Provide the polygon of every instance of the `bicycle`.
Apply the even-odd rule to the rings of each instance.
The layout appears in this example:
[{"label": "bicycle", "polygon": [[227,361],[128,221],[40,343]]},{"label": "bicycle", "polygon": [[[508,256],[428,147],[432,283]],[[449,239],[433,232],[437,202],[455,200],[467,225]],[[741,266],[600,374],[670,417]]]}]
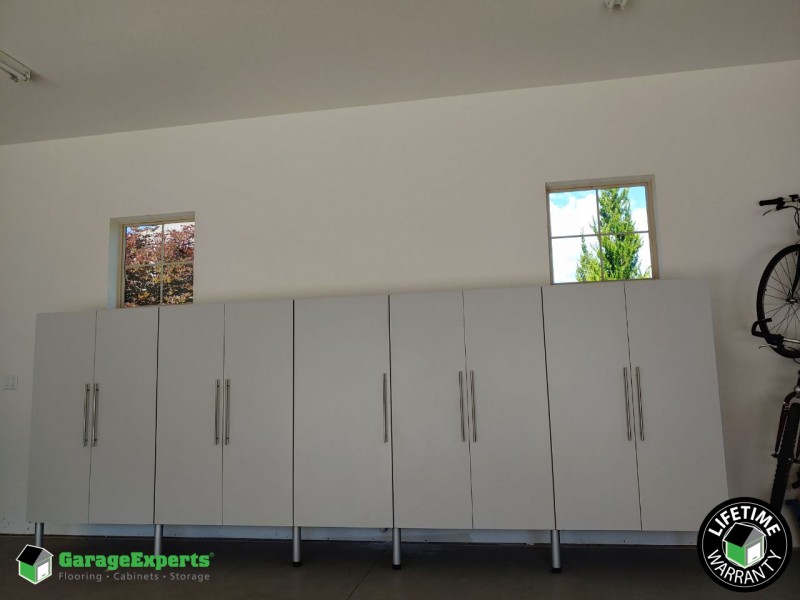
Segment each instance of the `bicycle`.
[{"label": "bicycle", "polygon": [[[757,319],[751,329],[752,335],[763,338],[774,351],[797,362],[800,357],[800,267],[800,244],[793,244],[782,249],[770,260],[759,282],[756,305]],[[798,371],[798,379],[793,391],[786,396],[783,401],[773,456],[777,462],[770,499],[770,504],[774,510],[780,511],[784,503],[786,487],[792,465],[800,462],[800,441],[797,436],[800,425],[800,371]],[[775,206],[763,214],[791,207],[795,211],[794,220],[800,237],[800,195],[794,194],[789,196],[760,201],[759,206]],[[791,485],[796,489],[800,486],[800,472],[797,481]],[[792,506],[796,510],[798,503],[794,502]]]}]

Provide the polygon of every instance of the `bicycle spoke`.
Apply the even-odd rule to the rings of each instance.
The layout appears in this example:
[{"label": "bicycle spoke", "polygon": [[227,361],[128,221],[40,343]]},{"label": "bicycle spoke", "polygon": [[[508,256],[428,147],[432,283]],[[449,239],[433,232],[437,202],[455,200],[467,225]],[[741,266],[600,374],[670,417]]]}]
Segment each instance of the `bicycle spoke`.
[{"label": "bicycle spoke", "polygon": [[[795,279],[797,276],[797,259],[796,254],[798,253],[793,252],[784,257],[782,263],[785,262],[785,267],[788,277],[788,289],[790,297],[796,297],[797,289],[795,286]],[[792,258],[794,263],[792,266]]]},{"label": "bicycle spoke", "polygon": [[784,288],[782,283],[780,281],[779,284],[781,285],[781,289],[779,289],[773,285],[770,285],[770,282],[767,282],[767,287],[772,290],[780,296],[784,297],[784,298],[788,297],[788,289]]},{"label": "bicycle spoke", "polygon": [[788,289],[780,278],[780,274],[778,270],[776,264],[776,267],[771,274],[770,281],[774,280],[782,287],[781,293],[788,295],[789,290]]},{"label": "bicycle spoke", "polygon": [[786,256],[785,259],[786,263],[786,267],[789,273],[789,288],[790,298],[795,298],[797,291],[795,284],[795,280],[797,272],[797,264],[795,260],[794,267],[792,267],[791,260],[793,253]]},{"label": "bicycle spoke", "polygon": [[[772,328],[772,331],[778,331],[783,324],[789,317],[792,313],[791,314],[791,310],[787,310],[787,313],[780,322],[779,322]],[[791,305],[786,305],[789,306]]]},{"label": "bicycle spoke", "polygon": [[784,304],[787,302],[785,297],[778,297],[773,295],[767,294],[763,294],[766,299],[767,297],[772,298],[777,300],[781,303]]},{"label": "bicycle spoke", "polygon": [[[796,305],[790,305],[789,304],[790,308],[787,312],[787,316],[780,322],[783,324],[783,331],[782,335],[785,337],[791,337],[796,339],[796,325],[798,318],[797,313],[797,309]],[[791,324],[795,324],[794,331],[794,335],[789,335],[789,327]]]},{"label": "bicycle spoke", "polygon": [[[786,337],[791,337],[797,340],[797,334],[798,312],[798,307],[796,304],[792,306],[792,314],[794,318],[793,322],[794,324],[793,335]],[[787,333],[788,335],[788,326],[787,328]]]},{"label": "bicycle spoke", "polygon": [[792,281],[792,277],[789,273],[787,265],[785,264],[786,258],[784,257],[779,263],[779,264],[783,270],[787,277],[787,286],[785,286],[785,290],[788,296],[789,296],[791,288]]},{"label": "bicycle spoke", "polygon": [[786,283],[787,292],[787,296],[791,296],[792,286],[794,282],[794,275],[795,271],[791,267],[789,255],[786,255],[781,261],[781,265],[787,278]]},{"label": "bicycle spoke", "polygon": [[793,315],[791,307],[787,312],[787,316],[781,321],[781,325],[783,325],[783,329],[782,334],[784,337],[788,337],[787,334],[789,325],[791,321],[790,320]]},{"label": "bicycle spoke", "polygon": [[769,317],[774,316],[775,313],[785,307],[788,306],[784,303],[777,307],[768,311],[765,311],[765,317]]},{"label": "bicycle spoke", "polygon": [[[792,279],[792,284],[793,286],[796,278],[797,278],[798,266],[798,254],[799,253],[795,252],[791,254],[794,258],[794,269],[793,273],[795,274],[793,280]],[[794,291],[794,295],[796,298],[797,291],[799,290],[795,289]]]}]

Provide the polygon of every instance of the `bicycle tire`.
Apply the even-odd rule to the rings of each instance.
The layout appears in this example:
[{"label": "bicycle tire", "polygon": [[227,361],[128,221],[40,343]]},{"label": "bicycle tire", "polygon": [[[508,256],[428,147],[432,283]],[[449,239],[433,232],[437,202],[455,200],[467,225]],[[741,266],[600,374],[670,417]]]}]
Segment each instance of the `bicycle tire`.
[{"label": "bicycle tire", "polygon": [[798,428],[800,424],[800,404],[796,403],[791,406],[785,422],[780,446],[770,500],[770,505],[776,512],[780,512],[783,504],[790,471],[794,460]]},{"label": "bicycle tire", "polygon": [[[757,318],[760,322],[772,318],[772,322],[762,324],[762,329],[771,334],[793,339],[800,340],[800,285],[796,287],[795,294],[791,294],[792,281],[800,263],[800,244],[785,247],[771,259],[763,273],[758,286],[756,305]],[[785,357],[795,359],[800,357],[800,343],[786,343],[782,346],[772,347],[774,351]]]}]

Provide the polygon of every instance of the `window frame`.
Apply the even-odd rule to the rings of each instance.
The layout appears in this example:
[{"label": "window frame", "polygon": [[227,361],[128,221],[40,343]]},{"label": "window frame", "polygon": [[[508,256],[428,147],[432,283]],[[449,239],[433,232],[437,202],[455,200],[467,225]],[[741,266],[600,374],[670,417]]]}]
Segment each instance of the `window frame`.
[{"label": "window frame", "polygon": [[[190,222],[195,224],[195,234],[196,232],[196,221],[194,213],[185,213],[170,215],[162,215],[158,217],[149,217],[118,219],[113,220],[119,224],[118,270],[117,293],[117,308],[138,308],[144,306],[170,306],[163,302],[163,280],[160,284],[160,302],[156,304],[128,306],[125,305],[126,246],[126,230],[130,227],[165,225]],[[191,263],[187,262],[163,262],[165,240],[162,238],[161,249],[161,256],[162,260],[156,263],[161,265],[162,269],[167,266],[171,265],[192,264],[192,303],[194,303],[194,282],[195,274],[194,267],[195,263],[193,254]]]},{"label": "window frame", "polygon": [[[645,203],[647,215],[647,231],[637,231],[632,233],[646,233],[649,237],[651,265],[651,280],[660,279],[655,224],[654,201],[654,179],[652,175],[642,176],[607,178],[576,181],[547,183],[545,187],[545,198],[547,214],[547,234],[549,255],[550,285],[559,285],[603,283],[618,281],[638,281],[642,279],[603,279],[599,281],[570,281],[554,282],[553,239],[577,238],[581,235],[557,236],[552,236],[551,219],[551,207],[550,194],[555,193],[595,190],[596,213],[599,224],[599,202],[597,191],[612,188],[645,187]],[[612,234],[597,235],[599,241],[604,237]]]}]

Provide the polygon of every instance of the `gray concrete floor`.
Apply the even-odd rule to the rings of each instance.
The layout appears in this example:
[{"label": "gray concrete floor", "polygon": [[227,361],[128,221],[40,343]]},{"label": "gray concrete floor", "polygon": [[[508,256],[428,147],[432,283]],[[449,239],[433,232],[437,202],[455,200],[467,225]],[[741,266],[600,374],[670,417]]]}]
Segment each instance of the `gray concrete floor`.
[{"label": "gray concrete floor", "polygon": [[[179,570],[164,569],[160,581],[115,581],[112,573],[92,568],[89,573],[103,575],[102,581],[66,581],[62,577],[66,570],[57,566],[55,560],[62,551],[85,554],[124,554],[135,551],[152,552],[152,540],[137,538],[88,538],[45,536],[44,545],[54,556],[54,575],[35,586],[18,577],[15,558],[32,537],[0,536],[0,599],[50,598],[113,599],[274,599],[478,599],[505,600],[529,598],[587,599],[730,598],[739,596],[714,584],[702,571],[694,548],[614,547],[562,546],[563,573],[550,574],[550,547],[403,543],[403,570],[391,570],[391,546],[381,543],[339,542],[303,542],[303,567],[291,567],[291,542],[269,541],[165,538],[165,554],[214,554],[209,569],[186,569],[190,573],[209,573],[209,582],[172,581],[168,574]],[[779,581],[772,586],[747,597],[796,600],[800,594],[800,560],[797,556]],[[122,569],[118,572],[153,572],[147,569]]]}]

